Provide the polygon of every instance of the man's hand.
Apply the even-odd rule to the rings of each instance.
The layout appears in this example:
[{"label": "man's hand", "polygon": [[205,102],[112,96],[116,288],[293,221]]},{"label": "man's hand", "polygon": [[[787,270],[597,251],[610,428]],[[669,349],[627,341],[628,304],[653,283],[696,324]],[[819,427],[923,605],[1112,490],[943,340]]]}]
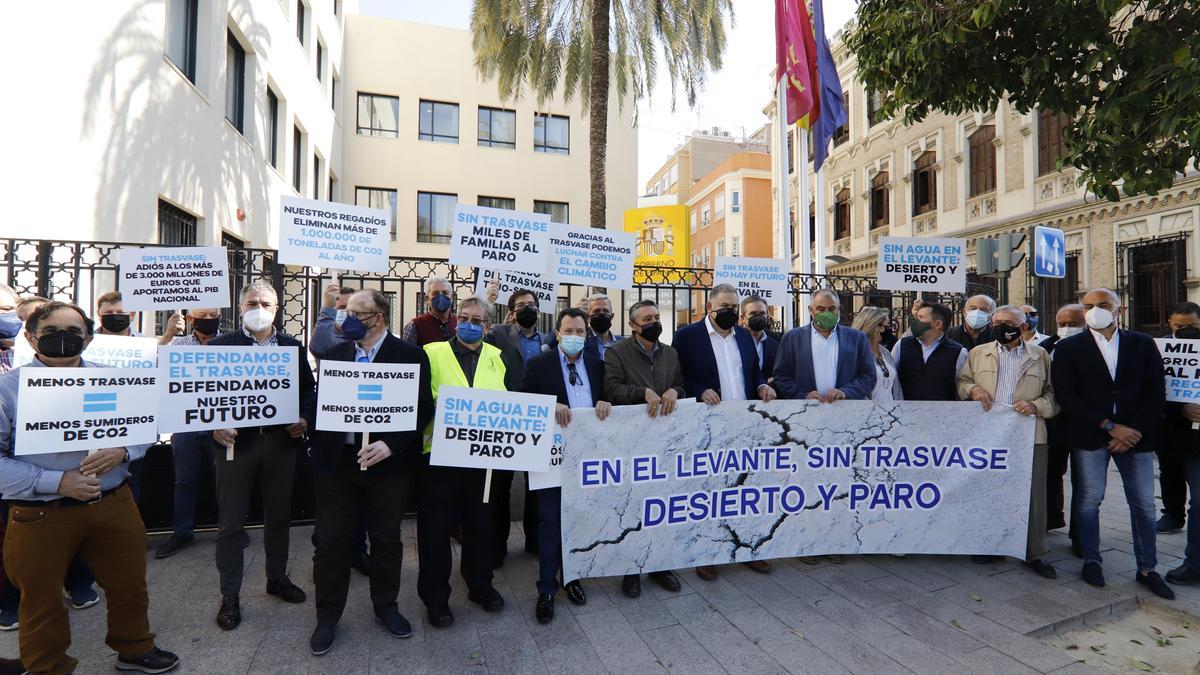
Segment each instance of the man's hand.
[{"label": "man's hand", "polygon": [[1200,404],[1184,404],[1182,411],[1183,416],[1188,420],[1192,422],[1200,422]]},{"label": "man's hand", "polygon": [[970,394],[972,400],[980,402],[985,412],[990,411],[993,403],[993,398],[987,391],[980,386],[976,385],[971,389]]},{"label": "man's hand", "polygon": [[596,404],[595,411],[597,418],[601,421],[606,420],[612,409],[612,407],[610,403],[606,401],[601,401]]},{"label": "man's hand", "polygon": [[711,405],[715,405],[721,402],[720,396],[712,389],[706,389],[701,395],[701,400],[705,403]]},{"label": "man's hand", "polygon": [[589,303],[587,295],[583,295],[576,303],[576,308],[577,308],[586,313],[587,312]]},{"label": "man's hand", "polygon": [[832,403],[838,400],[842,400],[846,399],[845,393],[836,388],[829,389],[821,400],[827,403]]},{"label": "man's hand", "polygon": [[822,394],[815,390],[808,393],[805,399],[808,400],[814,400],[824,402],[824,398]]},{"label": "man's hand", "polygon": [[925,301],[918,295],[914,301],[912,306],[910,310],[913,317],[915,318]]},{"label": "man's hand", "polygon": [[1125,425],[1120,424],[1116,424],[1109,433],[1112,439],[1119,441],[1131,447],[1135,446],[1142,439],[1142,434],[1137,430]]},{"label": "man's hand", "polygon": [[1027,401],[1016,401],[1013,405],[1014,410],[1020,414],[1028,416],[1034,416],[1037,412],[1036,406]]},{"label": "man's hand", "polygon": [[99,497],[101,493],[99,477],[87,476],[78,471],[68,471],[63,473],[58,489],[60,495],[80,501],[90,501]]},{"label": "man's hand", "polygon": [[292,438],[300,438],[307,432],[307,422],[304,418],[300,418],[300,420],[288,426],[286,430]]},{"label": "man's hand", "polygon": [[184,334],[186,327],[186,322],[181,313],[177,312],[170,316],[166,324],[165,331],[165,335],[170,336],[175,336]]},{"label": "man's hand", "polygon": [[388,446],[383,441],[377,440],[360,449],[358,453],[358,458],[360,466],[367,468],[384,460],[392,456],[392,452]]},{"label": "man's hand", "polygon": [[486,299],[489,304],[495,304],[499,294],[499,281],[494,279],[493,281],[488,284],[485,290]]},{"label": "man's hand", "polygon": [[777,394],[773,388],[767,385],[761,385],[758,389],[759,398],[764,402],[769,402],[774,400],[777,398]]},{"label": "man's hand", "polygon": [[656,417],[660,406],[662,402],[662,398],[651,388],[645,388],[645,397],[648,407],[648,415],[651,417]]},{"label": "man's hand", "polygon": [[1132,445],[1125,443],[1114,438],[1107,444],[1107,448],[1114,454],[1121,454],[1132,449]]},{"label": "man's hand", "polygon": [[556,403],[555,420],[558,426],[562,428],[567,428],[571,420],[571,412],[569,407],[561,403]]},{"label": "man's hand", "polygon": [[678,398],[678,392],[673,388],[666,390],[661,399],[662,411],[662,415],[669,415],[675,410]]},{"label": "man's hand", "polygon": [[227,448],[234,445],[238,433],[236,429],[219,429],[213,431],[213,438],[215,442],[222,446]]},{"label": "man's hand", "polygon": [[124,462],[126,448],[107,448],[90,453],[81,463],[79,472],[88,476],[101,476]]},{"label": "man's hand", "polygon": [[324,288],[322,296],[322,308],[335,308],[340,295],[340,286],[336,283],[329,283]]}]

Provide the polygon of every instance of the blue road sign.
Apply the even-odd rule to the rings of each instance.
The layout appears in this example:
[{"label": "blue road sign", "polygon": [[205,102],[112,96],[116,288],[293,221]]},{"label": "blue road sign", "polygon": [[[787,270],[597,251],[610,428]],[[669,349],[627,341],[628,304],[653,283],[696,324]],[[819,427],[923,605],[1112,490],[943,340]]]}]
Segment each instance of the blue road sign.
[{"label": "blue road sign", "polygon": [[115,412],[117,409],[117,393],[113,392],[97,392],[93,393],[84,393],[83,399],[82,411],[86,413],[103,412]]},{"label": "blue road sign", "polygon": [[359,384],[357,390],[358,394],[357,399],[361,401],[382,401],[383,385],[379,384]]},{"label": "blue road sign", "polygon": [[1034,231],[1033,252],[1035,276],[1061,279],[1066,276],[1065,251],[1065,236],[1063,230],[1041,226],[1037,226]]}]

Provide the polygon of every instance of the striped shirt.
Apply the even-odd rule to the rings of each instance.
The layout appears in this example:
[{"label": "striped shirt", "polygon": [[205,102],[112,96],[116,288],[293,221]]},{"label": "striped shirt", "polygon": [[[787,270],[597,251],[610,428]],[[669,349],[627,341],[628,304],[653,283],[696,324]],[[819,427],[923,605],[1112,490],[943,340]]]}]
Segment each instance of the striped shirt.
[{"label": "striped shirt", "polygon": [[1014,396],[1016,387],[1021,374],[1021,365],[1024,359],[1025,351],[1024,344],[1019,344],[1014,349],[1002,346],[997,350],[998,366],[998,375],[995,396],[995,402],[1010,406],[1014,403]]}]

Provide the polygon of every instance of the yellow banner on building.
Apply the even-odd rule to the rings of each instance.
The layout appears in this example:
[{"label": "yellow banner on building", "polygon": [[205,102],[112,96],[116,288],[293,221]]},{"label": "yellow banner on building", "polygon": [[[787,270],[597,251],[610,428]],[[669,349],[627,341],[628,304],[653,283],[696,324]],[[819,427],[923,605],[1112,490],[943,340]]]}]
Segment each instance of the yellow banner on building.
[{"label": "yellow banner on building", "polygon": [[636,248],[635,265],[685,268],[690,266],[689,217],[689,208],[685,205],[668,205],[627,210],[624,215],[624,231],[636,234]]}]

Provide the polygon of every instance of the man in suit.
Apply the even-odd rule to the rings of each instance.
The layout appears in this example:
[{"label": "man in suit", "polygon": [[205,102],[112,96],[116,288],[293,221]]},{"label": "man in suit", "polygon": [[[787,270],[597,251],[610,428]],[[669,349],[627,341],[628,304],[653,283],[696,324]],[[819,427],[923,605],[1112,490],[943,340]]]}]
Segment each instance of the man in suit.
[{"label": "man in suit", "polygon": [[607,295],[598,293],[587,297],[588,332],[585,344],[585,351],[603,364],[607,349],[623,338],[621,335],[614,334],[611,329],[614,315],[611,299]]},{"label": "man in suit", "polygon": [[809,399],[829,403],[844,399],[859,400],[869,399],[875,383],[875,368],[867,337],[859,331],[838,324],[840,315],[840,298],[831,289],[820,289],[813,294],[810,307],[811,324],[793,329],[783,337],[774,371],[774,385],[782,399]]},{"label": "man in suit", "polygon": [[1173,599],[1175,594],[1157,572],[1153,450],[1158,446],[1165,391],[1162,357],[1154,341],[1146,335],[1118,328],[1119,297],[1109,289],[1099,288],[1087,293],[1082,300],[1089,331],[1060,341],[1054,351],[1052,378],[1055,394],[1064,412],[1063,430],[1072,447],[1071,461],[1077,468],[1077,488],[1080,492],[1077,530],[1084,558],[1082,578],[1092,586],[1105,586],[1100,553],[1099,509],[1104,496],[1110,459],[1121,475],[1131,515],[1137,581],[1162,598]]},{"label": "man in suit", "polygon": [[[1047,434],[1049,449],[1048,458],[1047,501],[1047,530],[1057,529],[1067,526],[1064,511],[1064,496],[1063,481],[1069,468],[1070,446],[1061,430],[1062,414],[1046,420]],[[1086,331],[1086,325],[1082,305],[1074,303],[1065,305],[1058,309],[1055,316],[1056,334],[1038,344],[1053,357],[1055,347],[1059,341]],[[1078,545],[1073,515],[1069,534],[1076,552],[1079,557]],[[1078,490],[1072,489],[1071,513],[1074,513],[1078,500]],[[1072,485],[1076,481],[1072,471]]]},{"label": "man in suit", "polygon": [[345,319],[347,304],[350,297],[357,289],[330,282],[324,289],[322,295],[322,306],[310,339],[309,350],[313,357],[319,360],[324,357],[326,352],[346,342],[346,338],[340,333],[342,323]]},{"label": "man in suit", "polygon": [[[216,553],[222,599],[216,622],[222,630],[233,630],[241,624],[239,599],[244,573],[244,526],[256,480],[261,484],[264,518],[263,536],[267,583],[266,592],[290,603],[303,603],[307,595],[287,577],[292,488],[296,461],[305,437],[315,417],[316,405],[315,381],[301,342],[277,331],[273,325],[278,307],[278,297],[274,288],[265,282],[253,282],[242,289],[240,296],[241,330],[228,332],[209,341],[208,346],[270,346],[289,347],[296,351],[299,382],[295,383],[301,418],[292,424],[211,431],[219,455],[215,461],[219,519]],[[227,460],[218,449],[234,446],[233,460]]]},{"label": "man in suit", "polygon": [[[422,430],[433,417],[429,360],[422,348],[392,335],[388,329],[389,306],[386,297],[377,290],[356,291],[349,299],[342,334],[346,341],[325,353],[325,361],[419,365],[416,425],[412,431],[370,434],[365,444],[361,434],[338,432],[316,432],[311,449],[315,491],[317,540],[314,567],[317,625],[309,641],[313,655],[323,655],[331,649],[348,594],[350,571],[357,547],[357,531],[364,515],[370,540],[370,594],[376,621],[393,637],[404,638],[412,636],[411,624],[398,610],[397,600],[403,559],[402,522],[412,473],[421,455]],[[409,402],[390,401],[398,405]]]},{"label": "man in suit", "polygon": [[[1180,566],[1168,572],[1166,578],[1171,584],[1194,585],[1200,582],[1200,500],[1197,496],[1200,491],[1200,434],[1194,426],[1200,421],[1200,404],[1192,403],[1168,402],[1165,408],[1165,420],[1166,446],[1170,448],[1171,459],[1177,464],[1175,480],[1183,483],[1176,496],[1181,506],[1190,490],[1191,500],[1187,515],[1187,542],[1184,561]],[[1175,308],[1169,318],[1174,338],[1200,341],[1200,306],[1186,301]],[[1160,456],[1160,480],[1163,484],[1165,511],[1169,468],[1165,466]]]},{"label": "man in suit", "polygon": [[760,369],[769,385],[773,377],[774,367],[779,348],[779,336],[770,332],[771,319],[767,303],[760,297],[752,294],[741,301],[741,325],[749,330],[750,334],[753,339]]},{"label": "man in suit", "polygon": [[[598,419],[605,420],[611,408],[603,392],[604,363],[586,351],[587,314],[577,308],[567,308],[558,315],[556,329],[557,349],[532,358],[528,365],[523,387],[524,392],[555,396],[557,400],[555,419],[559,428],[567,429],[572,419],[572,408],[594,408]],[[558,574],[562,564],[561,529],[561,488],[555,487],[535,491],[539,513],[538,536],[539,578],[536,585],[538,593],[535,610],[538,623],[549,623],[554,617],[554,599],[559,587]],[[579,580],[572,580],[563,586],[568,600],[576,605],[586,604],[586,596]]]},{"label": "man in suit", "polygon": [[948,327],[944,329],[947,336],[967,350],[973,349],[977,345],[989,342],[993,339],[990,326],[991,316],[996,307],[995,300],[986,295],[977,295],[967,299],[962,310],[964,323],[960,326]]},{"label": "man in suit", "polygon": [[[1187,522],[1185,508],[1188,492],[1184,456],[1190,451],[1185,449],[1190,445],[1194,437],[1189,424],[1185,424],[1184,416],[1179,414],[1169,414],[1164,429],[1164,442],[1156,451],[1159,464],[1159,477],[1163,507],[1162,514],[1157,523],[1157,531],[1162,534],[1182,530]],[[1200,306],[1191,302],[1184,302],[1171,309],[1169,319],[1172,337],[1189,337],[1192,330],[1200,326]],[[1169,406],[1172,412],[1177,412],[1178,406]]]},{"label": "man in suit", "polygon": [[935,303],[923,303],[910,323],[911,335],[903,337],[893,349],[892,353],[905,401],[958,401],[957,377],[967,359],[968,353],[964,347],[945,335],[945,331],[951,320],[953,314],[947,306]]},{"label": "man in suit", "polygon": [[1062,339],[1084,332],[1086,328],[1083,305],[1072,303],[1059,308],[1055,315],[1056,333],[1037,344],[1049,353],[1053,353],[1055,345]]}]

